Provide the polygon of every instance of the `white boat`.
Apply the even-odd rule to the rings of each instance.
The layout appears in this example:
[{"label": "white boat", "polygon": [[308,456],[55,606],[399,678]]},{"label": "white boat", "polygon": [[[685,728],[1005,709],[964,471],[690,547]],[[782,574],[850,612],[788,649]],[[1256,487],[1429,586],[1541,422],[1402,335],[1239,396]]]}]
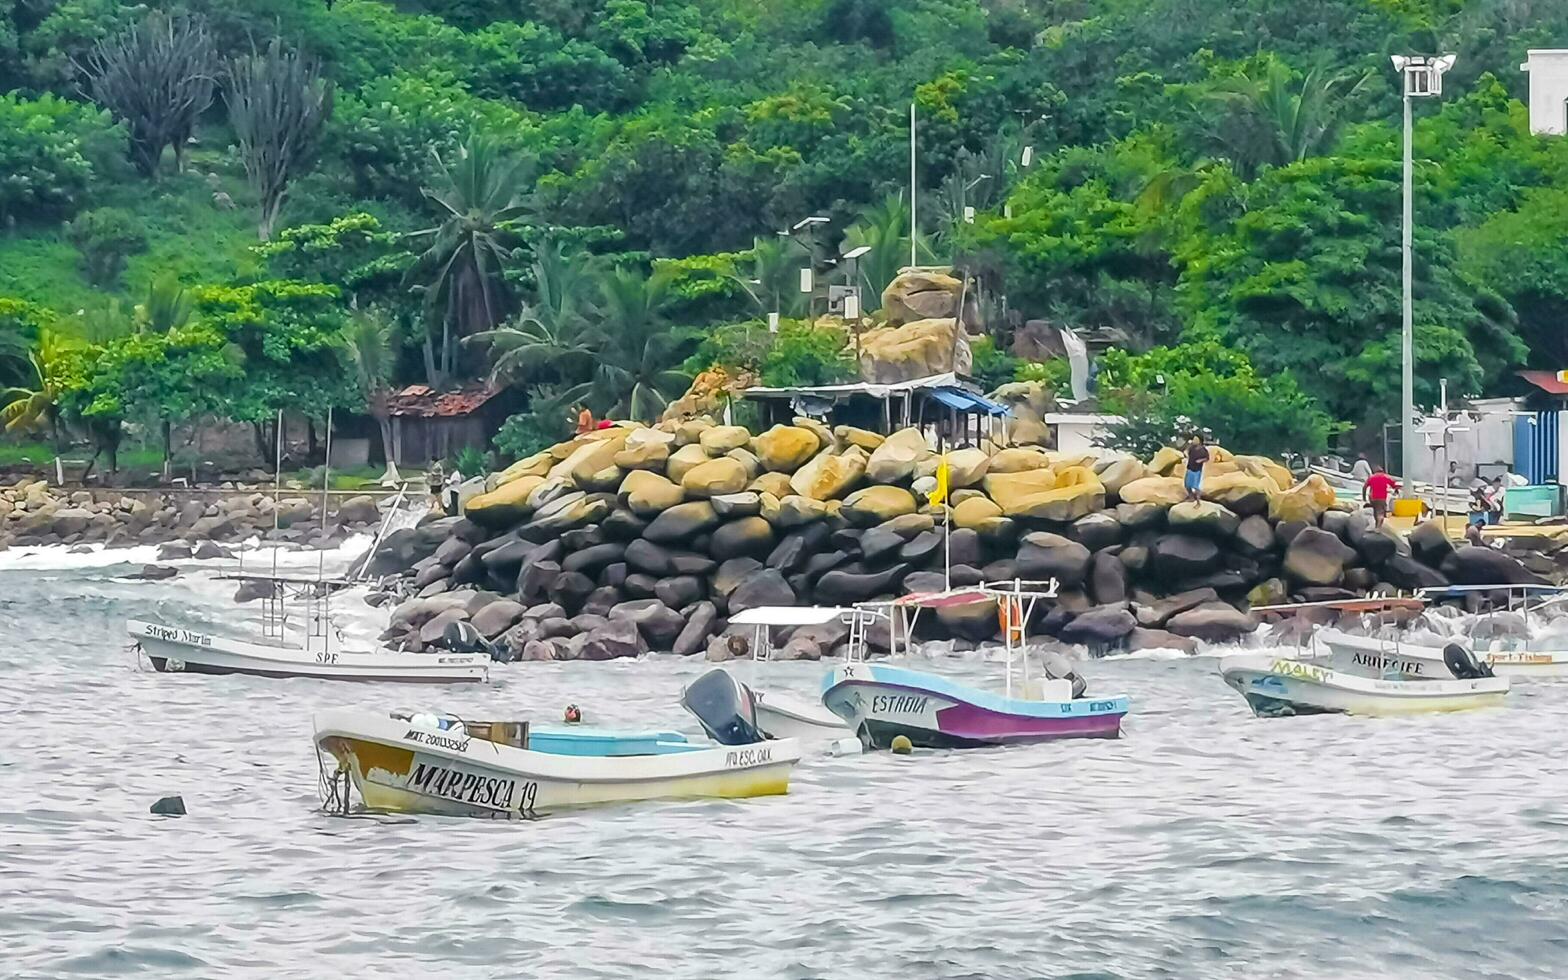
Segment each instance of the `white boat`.
[{"label": "white boat", "polygon": [[315,716],[315,745],[338,764],[325,786],[328,810],[347,812],[350,784],[370,810],[521,819],[567,808],[656,799],[699,798],[744,798],[787,793],[790,773],[800,756],[799,742],[792,740],[715,747],[688,743],[680,734],[657,732],[627,733],[580,729],[533,732],[523,722],[477,722],[414,716],[335,709]]},{"label": "white boat", "polygon": [[[830,741],[853,735],[853,730],[820,702],[780,692],[759,690],[752,684],[748,684],[754,700],[757,725],[770,738],[798,738],[809,742]],[[771,630],[775,627],[796,627],[822,625],[843,617],[856,615],[854,608],[834,607],[801,607],[767,606],[744,610],[730,619],[731,625],[752,626],[755,630],[751,646],[754,675],[758,665],[769,660],[772,652]]]},{"label": "white boat", "polygon": [[[1455,677],[1445,661],[1443,647],[1409,643],[1400,640],[1361,636],[1326,627],[1314,633],[1313,641],[1320,655],[1327,657],[1337,666],[1347,669],[1362,668],[1380,673],[1391,672],[1418,678],[1450,678]],[[1568,677],[1568,651],[1520,649],[1475,650],[1475,656],[1492,668],[1496,675],[1521,678]]]},{"label": "white boat", "polygon": [[1419,680],[1362,676],[1308,661],[1267,655],[1243,654],[1223,658],[1218,668],[1225,682],[1244,697],[1256,716],[1269,717],[1330,713],[1369,715],[1390,715],[1463,710],[1501,705],[1510,685],[1507,677]]},{"label": "white boat", "polygon": [[491,660],[490,654],[451,652],[412,653],[389,650],[355,650],[337,642],[312,642],[308,637],[302,645],[280,639],[270,642],[235,639],[167,625],[130,620],[127,624],[127,633],[160,673],[237,674],[274,678],[294,677],[331,680],[449,683],[486,681]]}]

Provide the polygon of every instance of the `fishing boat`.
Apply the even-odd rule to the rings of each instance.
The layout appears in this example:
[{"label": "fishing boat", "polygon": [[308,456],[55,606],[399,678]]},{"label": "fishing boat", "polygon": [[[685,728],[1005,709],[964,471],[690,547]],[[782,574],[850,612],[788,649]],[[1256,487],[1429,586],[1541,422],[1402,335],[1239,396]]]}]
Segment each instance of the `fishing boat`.
[{"label": "fishing boat", "polygon": [[[853,734],[853,730],[820,702],[780,692],[759,690],[754,684],[747,686],[752,696],[759,729],[769,738],[798,738],[810,743],[839,739]],[[806,627],[826,624],[839,619],[860,615],[853,607],[800,607],[766,606],[744,610],[731,618],[730,625],[754,627],[751,649],[753,681],[761,664],[771,660],[773,629],[781,627]]]},{"label": "fishing boat", "polygon": [[[1015,581],[912,595],[870,606],[887,619],[893,654],[898,655],[901,636],[906,649],[921,610],[992,601],[998,602],[1007,649],[1003,693],[966,686],[928,672],[865,661],[865,629],[852,633],[848,662],[828,674],[823,683],[823,703],[872,748],[889,748],[894,738],[904,736],[916,747],[957,748],[1021,744],[1069,738],[1117,738],[1130,701],[1125,695],[1084,698],[1084,680],[1060,663],[1056,677],[1031,678],[1025,643],[1025,626],[1038,599],[1055,597],[1056,584]],[[1020,679],[1014,682],[1015,660],[1020,661]]]},{"label": "fishing boat", "polygon": [[[1450,678],[1454,676],[1444,656],[1444,647],[1429,643],[1413,643],[1397,638],[1357,635],[1327,626],[1313,634],[1314,652],[1342,669],[1393,672],[1415,678]],[[1568,649],[1552,649],[1527,628],[1523,636],[1494,638],[1484,650],[1474,645],[1475,656],[1498,675],[1524,679],[1568,677]],[[1562,602],[1568,591],[1561,587],[1540,585],[1479,585],[1443,587],[1419,590],[1415,600],[1425,603],[1482,596],[1503,600],[1491,603],[1481,622],[1497,612],[1520,612]]]},{"label": "fishing boat", "polygon": [[590,729],[532,730],[527,722],[467,721],[448,716],[333,710],[315,716],[315,743],[318,753],[335,761],[334,770],[323,769],[323,798],[328,812],[347,813],[351,806],[351,788],[368,810],[523,819],[569,808],[657,799],[700,798],[746,798],[787,793],[790,773],[800,756],[799,742],[785,740],[719,747],[692,743],[674,732],[620,732]]},{"label": "fishing boat", "polygon": [[1223,658],[1218,668],[1225,682],[1243,696],[1254,714],[1262,718],[1314,714],[1392,715],[1463,710],[1500,705],[1509,689],[1509,678],[1493,676],[1455,643],[1445,651],[1453,661],[1451,672],[1469,675],[1463,679],[1410,679],[1405,675],[1372,676],[1341,670],[1310,661],[1268,655],[1244,654]]}]

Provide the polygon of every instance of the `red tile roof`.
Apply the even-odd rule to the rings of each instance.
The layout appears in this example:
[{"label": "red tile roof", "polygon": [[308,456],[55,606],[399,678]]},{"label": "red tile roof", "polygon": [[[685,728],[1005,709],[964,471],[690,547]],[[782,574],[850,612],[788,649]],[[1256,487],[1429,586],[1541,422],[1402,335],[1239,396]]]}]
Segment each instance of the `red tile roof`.
[{"label": "red tile roof", "polygon": [[1517,371],[1518,376],[1533,385],[1550,394],[1560,396],[1568,396],[1568,384],[1558,380],[1556,372],[1536,370]]},{"label": "red tile roof", "polygon": [[390,415],[408,417],[459,417],[471,414],[479,409],[499,393],[500,389],[485,383],[473,382],[453,391],[439,392],[426,385],[419,384],[409,385],[391,397]]}]

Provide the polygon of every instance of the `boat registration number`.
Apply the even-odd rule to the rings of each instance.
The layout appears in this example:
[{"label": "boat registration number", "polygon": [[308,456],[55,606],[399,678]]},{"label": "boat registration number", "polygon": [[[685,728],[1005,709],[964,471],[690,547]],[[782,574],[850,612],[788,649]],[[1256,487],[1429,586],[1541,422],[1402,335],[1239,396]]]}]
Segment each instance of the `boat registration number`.
[{"label": "boat registration number", "polygon": [[211,636],[183,629],[163,626],[155,624],[145,624],[144,629],[144,635],[161,640],[200,646],[209,646],[213,643]]},{"label": "boat registration number", "polygon": [[1311,681],[1324,682],[1328,680],[1329,672],[1317,666],[1297,661],[1285,659],[1275,659],[1269,667],[1271,672],[1287,676]]},{"label": "boat registration number", "polygon": [[416,753],[405,782],[406,789],[413,792],[489,810],[532,816],[538,792],[537,782],[495,772],[478,770],[450,760]]}]

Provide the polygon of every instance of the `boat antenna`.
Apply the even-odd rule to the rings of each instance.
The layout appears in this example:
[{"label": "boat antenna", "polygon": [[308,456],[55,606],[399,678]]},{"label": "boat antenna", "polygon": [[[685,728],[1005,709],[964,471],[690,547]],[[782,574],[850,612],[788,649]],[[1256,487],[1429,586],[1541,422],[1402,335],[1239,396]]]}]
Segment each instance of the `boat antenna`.
[{"label": "boat antenna", "polygon": [[[325,539],[328,526],[328,514],[330,495],[330,464],[333,430],[332,432],[333,409],[329,404],[326,420],[326,441],[323,474],[322,507],[321,528],[323,539]],[[318,579],[324,578],[324,547],[318,550]]]},{"label": "boat antenna", "polygon": [[[283,452],[284,413],[282,408],[278,410],[275,428],[275,460],[273,505],[274,503],[274,522],[273,531],[277,532],[280,528],[279,509],[281,490],[281,463]],[[278,540],[276,532],[273,539],[272,572],[274,579],[278,573]]]}]

